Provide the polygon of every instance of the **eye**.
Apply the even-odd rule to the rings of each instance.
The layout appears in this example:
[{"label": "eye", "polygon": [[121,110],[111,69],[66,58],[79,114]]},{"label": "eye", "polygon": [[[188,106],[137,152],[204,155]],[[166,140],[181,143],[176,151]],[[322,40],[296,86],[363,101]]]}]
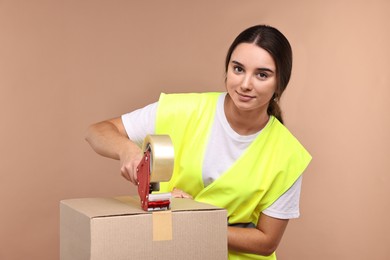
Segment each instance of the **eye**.
[{"label": "eye", "polygon": [[261,79],[267,79],[268,78],[268,74],[263,72],[259,72],[258,74],[257,72],[257,77]]},{"label": "eye", "polygon": [[236,65],[234,66],[233,67],[233,71],[236,73],[241,73],[245,70],[241,67]]}]

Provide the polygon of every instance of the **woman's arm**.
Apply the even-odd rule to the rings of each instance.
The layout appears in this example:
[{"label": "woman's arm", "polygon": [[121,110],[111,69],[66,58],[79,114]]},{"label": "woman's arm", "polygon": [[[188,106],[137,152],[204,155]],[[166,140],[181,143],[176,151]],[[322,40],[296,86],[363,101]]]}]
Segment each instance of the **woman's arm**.
[{"label": "woman's arm", "polygon": [[256,228],[228,227],[228,244],[229,250],[249,253],[267,256],[272,254],[277,248],[286,228],[288,223],[288,219],[281,219],[273,218],[261,213],[258,223]]},{"label": "woman's arm", "polygon": [[134,184],[137,184],[136,168],[141,160],[142,156],[141,149],[128,138],[120,117],[100,122],[92,125],[87,129],[86,140],[97,153],[103,156],[115,159],[120,160],[121,170],[122,176]]}]

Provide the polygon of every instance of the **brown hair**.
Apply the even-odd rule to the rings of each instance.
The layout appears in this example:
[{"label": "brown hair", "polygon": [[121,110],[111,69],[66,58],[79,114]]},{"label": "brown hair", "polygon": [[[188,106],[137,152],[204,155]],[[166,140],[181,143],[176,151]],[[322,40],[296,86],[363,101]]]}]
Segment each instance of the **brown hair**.
[{"label": "brown hair", "polygon": [[234,49],[241,43],[252,43],[265,50],[273,57],[276,66],[277,80],[277,85],[276,90],[270,102],[267,110],[268,114],[276,117],[279,121],[283,123],[283,120],[281,110],[277,102],[278,102],[282,94],[286,88],[290,79],[292,67],[292,49],[286,37],[277,29],[267,25],[256,25],[245,30],[237,36],[231,45],[228,51],[225,62],[225,73],[227,73],[229,63]]}]

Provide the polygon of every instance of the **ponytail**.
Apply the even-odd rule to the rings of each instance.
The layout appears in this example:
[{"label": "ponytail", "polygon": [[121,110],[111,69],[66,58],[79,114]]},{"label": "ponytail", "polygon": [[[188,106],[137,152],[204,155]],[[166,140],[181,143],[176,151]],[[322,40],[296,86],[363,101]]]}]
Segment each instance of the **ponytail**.
[{"label": "ponytail", "polygon": [[276,100],[272,98],[269,104],[268,109],[267,108],[268,115],[271,115],[275,117],[283,124],[284,124],[282,116],[282,112],[280,107]]}]

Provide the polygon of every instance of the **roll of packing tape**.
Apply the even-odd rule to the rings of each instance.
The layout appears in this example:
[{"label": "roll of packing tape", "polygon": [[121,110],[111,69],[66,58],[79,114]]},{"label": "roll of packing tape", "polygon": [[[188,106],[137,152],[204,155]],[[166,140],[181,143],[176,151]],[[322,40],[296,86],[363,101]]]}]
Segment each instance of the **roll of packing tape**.
[{"label": "roll of packing tape", "polygon": [[151,170],[150,182],[164,182],[170,180],[173,172],[174,164],[174,151],[173,144],[169,135],[147,135],[143,143],[142,151],[145,151],[150,148],[151,153],[150,164]]}]

